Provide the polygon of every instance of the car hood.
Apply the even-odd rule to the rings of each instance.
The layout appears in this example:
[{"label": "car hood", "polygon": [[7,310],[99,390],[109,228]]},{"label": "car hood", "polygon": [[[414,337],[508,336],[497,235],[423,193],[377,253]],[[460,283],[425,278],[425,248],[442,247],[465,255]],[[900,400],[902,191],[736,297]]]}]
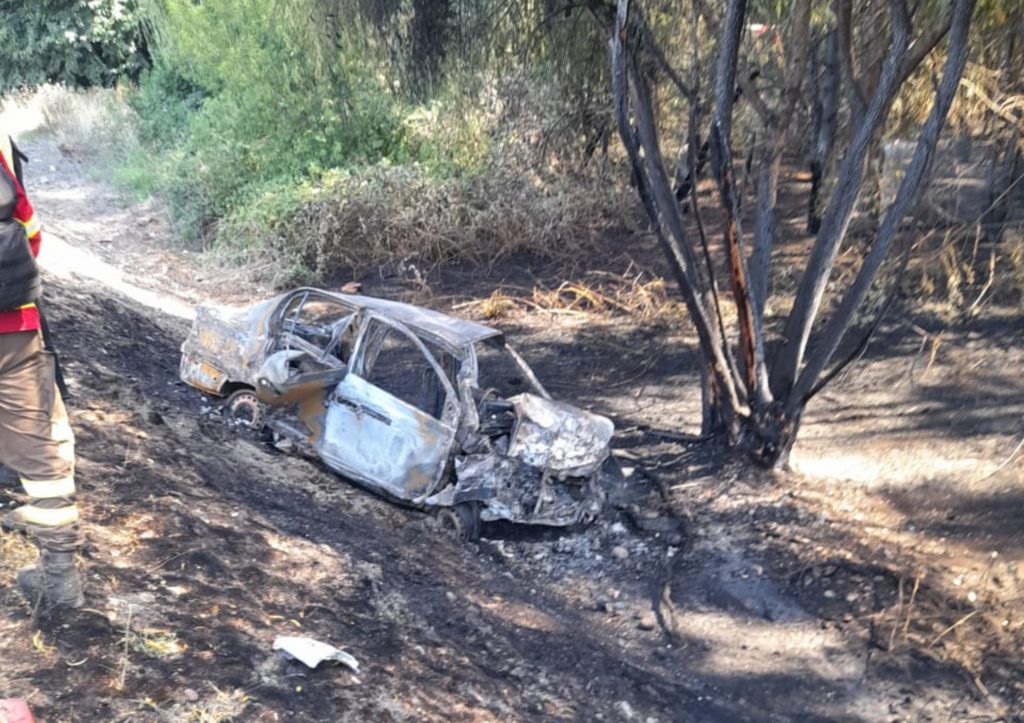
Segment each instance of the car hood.
[{"label": "car hood", "polygon": [[557,477],[588,476],[596,472],[609,455],[614,426],[608,418],[582,410],[571,405],[546,399],[532,394],[521,394],[508,399],[517,413],[517,422],[510,439],[508,455],[531,466],[553,472]]}]

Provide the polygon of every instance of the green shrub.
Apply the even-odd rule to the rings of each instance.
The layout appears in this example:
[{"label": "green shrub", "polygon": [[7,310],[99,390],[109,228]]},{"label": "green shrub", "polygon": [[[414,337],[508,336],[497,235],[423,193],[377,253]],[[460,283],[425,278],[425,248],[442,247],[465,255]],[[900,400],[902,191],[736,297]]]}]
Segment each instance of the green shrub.
[{"label": "green shrub", "polygon": [[121,78],[135,78],[148,64],[148,50],[142,26],[142,15],[136,0],[34,0],[30,2],[0,2],[0,92],[47,83],[63,83],[73,86],[111,86]]},{"label": "green shrub", "polygon": [[152,20],[158,42],[158,63],[144,75],[129,102],[139,117],[139,142],[159,156],[159,160],[126,153],[118,176],[134,180],[143,175],[137,164],[141,161],[154,171],[154,182],[164,197],[181,232],[188,237],[207,236],[215,220],[230,214],[256,188],[280,181],[285,184],[318,177],[324,169],[403,157],[405,132],[401,109],[369,65],[353,53],[339,52],[339,58],[328,70],[303,46],[300,29],[281,12],[278,0],[243,0],[198,4],[184,0],[169,0],[153,8]]},{"label": "green shrub", "polygon": [[536,72],[501,74],[486,68],[451,67],[428,99],[415,104],[388,83],[387,60],[358,33],[358,22],[326,43],[311,37],[310,3],[273,0],[225,0],[198,4],[190,0],[163,0],[148,3],[157,59],[126,98],[135,115],[134,135],[117,154],[116,178],[137,193],[155,192],[162,197],[181,236],[211,244],[235,262],[262,265],[262,276],[279,282],[324,280],[338,270],[413,256],[427,263],[461,260],[485,262],[524,250],[549,255],[574,252],[598,233],[630,216],[629,196],[602,177],[597,163],[580,174],[571,150],[581,146],[574,124],[564,122],[575,113]]},{"label": "green shrub", "polygon": [[138,116],[137,139],[149,148],[160,151],[180,147],[187,137],[187,127],[189,116],[201,108],[203,99],[203,90],[163,63],[157,63],[152,69],[142,74],[135,89],[127,94],[128,105]]}]

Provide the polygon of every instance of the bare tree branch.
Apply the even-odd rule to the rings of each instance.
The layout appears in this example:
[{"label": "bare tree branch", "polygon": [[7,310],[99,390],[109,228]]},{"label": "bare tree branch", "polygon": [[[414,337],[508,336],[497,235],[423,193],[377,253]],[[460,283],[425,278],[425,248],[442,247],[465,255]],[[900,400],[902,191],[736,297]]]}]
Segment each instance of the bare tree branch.
[{"label": "bare tree branch", "polygon": [[769,108],[757,89],[750,80],[744,73],[739,73],[736,81],[740,91],[740,95],[748,102],[755,111],[763,124],[767,125],[771,123],[774,115]]},{"label": "bare tree branch", "polygon": [[931,112],[919,137],[915,152],[902,180],[896,196],[854,281],[848,289],[835,313],[821,333],[821,338],[794,388],[790,404],[802,404],[801,400],[813,386],[836,350],[842,337],[852,322],[854,314],[866,295],[905,217],[915,200],[929,169],[941,131],[956,93],[966,63],[970,22],[976,0],[956,0],[951,13],[951,37],[942,77]]},{"label": "bare tree branch", "polygon": [[723,315],[719,290],[698,196],[699,170],[698,157],[700,116],[699,97],[701,82],[701,73],[699,65],[699,0],[693,0],[690,31],[692,80],[690,86],[691,91],[687,129],[687,144],[689,148],[686,159],[687,163],[688,189],[691,207],[701,246],[701,250],[709,281],[710,295],[717,322],[718,335],[730,372],[738,383],[741,377],[730,345]]},{"label": "bare tree branch", "polygon": [[791,390],[803,359],[811,329],[819,308],[840,246],[845,237],[854,206],[859,196],[864,172],[864,161],[875,134],[885,116],[898,87],[899,69],[909,41],[910,27],[905,0],[890,0],[892,20],[892,37],[878,86],[849,147],[839,172],[836,187],[825,213],[794,301],[773,366],[772,386],[777,398],[786,397]]},{"label": "bare tree branch", "polygon": [[732,107],[735,99],[736,73],[739,46],[742,35],[746,9],[746,0],[730,0],[727,10],[723,28],[718,35],[719,39],[718,60],[716,70],[716,76],[713,120],[726,144],[731,142]]},{"label": "bare tree branch", "polygon": [[749,285],[749,271],[741,233],[739,203],[732,177],[731,126],[735,95],[734,91],[740,39],[744,28],[746,0],[730,0],[726,13],[724,32],[720,37],[716,81],[716,95],[711,140],[711,157],[718,182],[721,202],[726,221],[724,235],[731,284],[738,315],[742,369],[748,394],[760,407],[770,399],[760,314],[756,313]]},{"label": "bare tree branch", "polygon": [[842,79],[842,85],[846,92],[852,115],[856,118],[863,117],[867,105],[864,92],[855,74],[853,53],[852,0],[836,0],[834,6],[834,12],[836,16],[836,29],[839,48],[839,66]]},{"label": "bare tree branch", "polygon": [[757,186],[757,200],[753,249],[750,264],[751,271],[750,284],[755,313],[762,317],[766,301],[772,249],[774,242],[778,181],[788,129],[788,121],[800,101],[803,76],[806,72],[809,49],[811,0],[795,0],[792,5],[786,45],[786,62],[782,103],[778,113],[771,115],[766,128],[767,143],[759,164]]},{"label": "bare tree branch", "polygon": [[895,274],[890,288],[875,318],[848,356],[838,363],[816,383],[803,399],[804,405],[833,380],[849,365],[861,357],[884,320],[897,296],[914,246],[912,236],[908,234],[901,257],[900,264]]},{"label": "bare tree branch", "polygon": [[[715,333],[700,299],[702,295],[696,259],[686,239],[677,204],[668,184],[657,143],[657,137],[650,106],[650,96],[633,57],[627,58],[626,45],[630,38],[629,0],[618,0],[616,20],[611,40],[612,70],[617,124],[635,175],[642,201],[657,232],[658,239],[669,259],[692,320],[697,330],[704,358],[710,360],[716,385],[727,397],[734,414],[749,415],[749,409],[739,395],[739,391],[722,352],[722,345],[714,343]],[[629,112],[630,82],[632,77],[636,102],[637,132],[633,134]],[[640,157],[638,141],[643,148],[646,163]],[[665,234],[662,223],[669,228],[669,234]]]},{"label": "bare tree branch", "polygon": [[907,80],[950,30],[952,19],[952,13],[939,16],[908,48],[901,70],[900,85]]},{"label": "bare tree branch", "polygon": [[811,63],[812,81],[814,85],[814,143],[810,165],[812,177],[812,184],[808,206],[808,232],[816,234],[820,227],[820,203],[823,181],[827,176],[832,163],[833,149],[838,126],[840,81],[838,69],[838,49],[837,34],[834,28],[827,32],[823,40],[824,47],[819,72],[817,58],[812,58]]},{"label": "bare tree branch", "polygon": [[650,46],[651,53],[662,69],[684,97],[693,98],[693,93],[678,73],[672,66],[664,54],[660,47],[654,40],[645,24],[645,29],[648,36],[650,36],[648,45]]}]

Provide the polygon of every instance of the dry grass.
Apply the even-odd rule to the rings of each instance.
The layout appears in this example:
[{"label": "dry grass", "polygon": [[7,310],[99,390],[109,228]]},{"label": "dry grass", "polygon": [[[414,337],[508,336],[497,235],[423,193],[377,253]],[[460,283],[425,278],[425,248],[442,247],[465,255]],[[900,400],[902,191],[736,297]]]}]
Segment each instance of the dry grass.
[{"label": "dry grass", "polygon": [[[1024,153],[1024,117],[1019,113],[1024,107],[1024,94],[1006,92],[1006,81],[1000,78],[999,70],[972,62],[967,64],[958,92],[950,111],[949,124],[952,129],[976,135],[990,135],[989,123],[995,117],[1006,138],[1014,138]],[[902,88],[893,110],[893,130],[899,135],[911,134],[925,122],[934,98],[934,76],[940,72],[941,57],[931,56]]]},{"label": "dry grass", "polygon": [[[958,666],[979,692],[1004,716],[1003,703],[1024,693],[1024,684],[1018,684],[1017,690],[988,690],[985,680],[1012,681],[1024,647],[1024,619],[1021,615],[1024,585],[1015,555],[980,549],[967,540],[932,536],[907,524],[909,519],[883,497],[867,497],[862,490],[848,488],[840,490],[808,480],[806,486],[801,485],[799,498],[807,504],[815,519],[829,521],[828,525],[818,522],[809,552],[819,559],[844,559],[888,572],[899,583],[894,603],[860,618],[870,628],[873,645],[889,653],[911,653]],[[873,524],[863,524],[866,514]]]},{"label": "dry grass", "polygon": [[979,227],[970,228],[961,226],[948,229],[943,235],[936,234],[934,243],[921,249],[919,257],[909,271],[910,286],[918,296],[944,303],[953,311],[973,315],[989,302],[1024,308],[1024,229],[1008,226],[1003,229],[998,239],[986,240]]},{"label": "dry grass", "polygon": [[36,548],[21,535],[0,530],[0,581],[0,590],[6,588],[13,593],[14,585],[8,587],[8,583],[13,580],[18,570],[34,564],[37,557]]},{"label": "dry grass", "polygon": [[992,553],[990,565],[974,572],[969,580],[959,578],[953,582],[953,589],[961,594],[951,596],[944,591],[928,588],[928,577],[939,578],[936,582],[942,583],[940,573],[918,572],[901,580],[900,599],[894,610],[889,611],[889,652],[909,648],[961,668],[977,689],[1001,714],[1007,714],[1000,701],[1013,696],[1011,691],[999,691],[1002,695],[996,699],[983,680],[994,673],[1002,680],[1014,678],[1010,669],[1024,649],[1024,623],[1019,614],[1022,600],[1019,588],[1003,577],[993,573],[999,555]]},{"label": "dry grass", "polygon": [[1008,275],[1008,284],[1017,296],[1017,303],[1020,310],[1024,313],[1024,229],[1008,229],[1004,230],[1003,235],[1004,247],[1009,268]]},{"label": "dry grass", "polygon": [[127,647],[132,650],[150,658],[161,659],[172,658],[183,653],[187,646],[179,640],[174,632],[160,629],[129,630],[127,641]]},{"label": "dry grass", "polygon": [[50,132],[64,152],[80,155],[97,156],[124,144],[122,133],[129,114],[117,90],[99,88],[84,90],[73,89],[58,85],[44,85],[32,93],[13,99],[9,104],[15,114],[32,120],[35,126],[24,130],[40,128]]},{"label": "dry grass", "polygon": [[195,705],[188,710],[186,720],[198,723],[222,723],[233,720],[240,720],[240,716],[248,705],[250,700],[249,696],[242,690],[223,691],[209,683],[212,693],[202,704]]},{"label": "dry grass", "polygon": [[522,252],[545,258],[572,258],[594,246],[596,240],[613,229],[632,231],[631,221],[637,218],[633,193],[603,178],[599,172],[579,175],[542,175],[501,167],[471,178],[437,178],[414,166],[376,166],[362,171],[333,173],[320,187],[310,189],[296,210],[269,228],[258,220],[236,219],[222,227],[220,237],[245,239],[245,249],[237,260],[255,270],[258,277],[278,285],[317,281],[335,274],[341,269],[360,269],[378,264],[414,261],[424,266],[455,261],[487,266]]},{"label": "dry grass", "polygon": [[594,273],[585,281],[566,281],[554,288],[504,288],[495,290],[489,297],[470,301],[455,305],[454,309],[478,314],[486,320],[495,320],[526,311],[540,311],[557,314],[577,315],[626,316],[645,322],[656,320],[671,323],[684,323],[687,317],[686,310],[682,302],[668,294],[664,278],[645,279],[645,274],[625,275],[606,273]]}]

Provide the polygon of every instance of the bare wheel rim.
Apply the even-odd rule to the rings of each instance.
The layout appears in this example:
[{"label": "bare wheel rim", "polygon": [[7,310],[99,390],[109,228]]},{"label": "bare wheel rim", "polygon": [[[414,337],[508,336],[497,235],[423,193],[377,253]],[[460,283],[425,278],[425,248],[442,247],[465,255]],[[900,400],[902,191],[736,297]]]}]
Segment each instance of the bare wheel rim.
[{"label": "bare wheel rim", "polygon": [[246,390],[240,390],[232,394],[225,403],[225,413],[230,419],[244,422],[246,426],[255,429],[259,429],[263,426],[265,419],[264,405],[252,391]]}]

